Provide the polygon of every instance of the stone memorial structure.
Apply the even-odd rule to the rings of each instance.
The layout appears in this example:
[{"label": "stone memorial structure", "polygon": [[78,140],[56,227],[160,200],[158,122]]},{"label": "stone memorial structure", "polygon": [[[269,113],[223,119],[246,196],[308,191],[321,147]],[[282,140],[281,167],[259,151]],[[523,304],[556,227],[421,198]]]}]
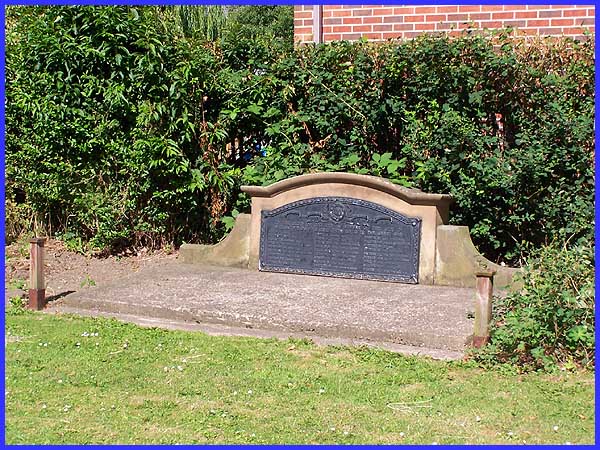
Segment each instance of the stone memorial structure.
[{"label": "stone memorial structure", "polygon": [[477,273],[483,269],[495,271],[495,285],[501,288],[509,285],[517,269],[499,266],[485,259],[472,244],[467,227],[447,225],[451,196],[444,194],[430,194],[396,185],[382,178],[346,173],[314,173],[295,177],[266,186],[243,186],[242,190],[252,197],[251,214],[240,214],[232,231],[224,240],[214,246],[186,244],[181,247],[180,253],[184,262],[243,267],[257,270],[356,278],[408,283],[432,284],[475,288]]}]

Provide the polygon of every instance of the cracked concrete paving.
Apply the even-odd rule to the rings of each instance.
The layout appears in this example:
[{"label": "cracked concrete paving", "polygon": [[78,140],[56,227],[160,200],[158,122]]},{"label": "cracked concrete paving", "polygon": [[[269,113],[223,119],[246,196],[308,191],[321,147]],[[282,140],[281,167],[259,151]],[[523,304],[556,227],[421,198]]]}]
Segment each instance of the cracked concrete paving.
[{"label": "cracked concrete paving", "polygon": [[468,317],[474,306],[475,289],[417,285],[301,275],[261,272],[244,269],[194,265],[174,261],[159,267],[152,267],[102,286],[93,287],[61,297],[47,306],[46,312],[111,316],[143,325],[202,331],[211,334],[285,338],[310,338],[318,344],[371,345],[409,354],[421,354],[442,359],[460,359],[473,329],[473,319]]}]

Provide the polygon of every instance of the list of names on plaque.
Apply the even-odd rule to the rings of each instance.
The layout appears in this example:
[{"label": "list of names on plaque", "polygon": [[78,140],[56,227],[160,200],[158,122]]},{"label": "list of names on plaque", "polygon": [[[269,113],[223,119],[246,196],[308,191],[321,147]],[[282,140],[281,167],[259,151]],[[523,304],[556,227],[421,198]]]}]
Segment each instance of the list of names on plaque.
[{"label": "list of names on plaque", "polygon": [[418,270],[421,220],[404,216],[377,204],[361,200],[341,197],[318,197],[292,203],[270,211],[263,211],[261,223],[261,234],[259,264],[261,270],[384,280],[414,283],[418,282]]}]

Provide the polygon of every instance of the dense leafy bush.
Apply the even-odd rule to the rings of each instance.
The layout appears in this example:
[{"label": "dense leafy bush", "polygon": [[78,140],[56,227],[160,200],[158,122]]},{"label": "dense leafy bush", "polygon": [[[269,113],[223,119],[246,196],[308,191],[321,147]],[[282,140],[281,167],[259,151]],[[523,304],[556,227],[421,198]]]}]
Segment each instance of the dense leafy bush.
[{"label": "dense leafy bush", "polygon": [[9,18],[14,23],[7,35],[7,86],[6,135],[7,199],[27,203],[37,214],[39,221],[55,232],[72,232],[91,240],[92,246],[103,247],[134,242],[157,245],[175,240],[179,235],[207,237],[211,228],[210,208],[220,215],[219,205],[225,202],[234,181],[231,168],[220,171],[219,153],[211,153],[210,128],[215,112],[205,99],[212,96],[214,71],[219,69],[212,50],[160,32],[148,10],[122,7],[52,7],[48,8],[11,8]]},{"label": "dense leafy bush", "polygon": [[[282,88],[295,94],[286,99],[286,109],[266,117],[265,140],[271,143],[268,157],[246,170],[246,182],[268,182],[311,170],[347,170],[387,176],[399,183],[420,188],[426,191],[451,193],[457,199],[450,216],[453,223],[469,225],[479,249],[492,258],[517,262],[528,243],[537,245],[575,235],[574,241],[593,239],[593,48],[588,44],[579,44],[564,40],[538,42],[526,48],[502,35],[493,40],[480,36],[467,36],[457,39],[426,36],[400,44],[336,43],[316,47],[306,46],[289,58],[274,63],[271,73],[290,82]],[[379,154],[391,163],[383,170],[377,165]]]},{"label": "dense leafy bush", "polygon": [[294,32],[293,23],[294,19],[293,6],[269,5],[176,5],[172,6],[161,6],[150,10],[155,16],[158,23],[171,32],[190,38],[213,41],[224,39],[230,40],[263,37],[273,40],[277,40],[291,51],[294,40]]},{"label": "dense leafy bush", "polygon": [[224,31],[225,36],[229,39],[252,38],[258,38],[264,36],[272,40],[275,39],[289,50],[292,50],[294,41],[294,7],[281,5],[276,6],[264,5],[240,5],[236,6],[227,6],[227,25]]},{"label": "dense leafy bush", "polygon": [[475,354],[475,359],[483,363],[510,363],[526,369],[552,369],[559,365],[565,368],[586,367],[593,368],[595,359],[594,274],[594,262],[593,249],[588,246],[575,246],[570,249],[554,244],[534,252],[523,274],[524,288],[511,293],[505,298],[496,300],[494,307],[494,319],[491,334],[491,343]]},{"label": "dense leafy bush", "polygon": [[457,38],[423,36],[411,41],[379,44],[338,42],[324,45],[305,45],[291,51],[281,40],[245,33],[231,34],[218,43],[207,43],[169,34],[168,27],[158,26],[152,9],[117,7],[52,7],[48,8],[9,8],[7,38],[7,197],[14,205],[28,204],[41,222],[58,232],[67,230],[91,240],[95,246],[216,239],[224,228],[219,220],[234,210],[248,210],[248,200],[239,190],[239,184],[265,184],[305,172],[341,170],[378,175],[431,192],[448,192],[456,197],[450,221],[469,226],[477,245],[489,258],[515,263],[529,246],[573,236],[572,244],[593,239],[593,120],[594,64],[592,44],[563,39],[539,41],[528,46],[509,37],[466,34]]}]

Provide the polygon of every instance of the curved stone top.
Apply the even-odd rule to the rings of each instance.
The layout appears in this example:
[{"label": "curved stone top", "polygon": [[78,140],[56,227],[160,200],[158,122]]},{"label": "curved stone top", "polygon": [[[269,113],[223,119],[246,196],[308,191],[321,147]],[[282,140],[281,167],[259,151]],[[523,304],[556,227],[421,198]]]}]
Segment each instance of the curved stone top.
[{"label": "curved stone top", "polygon": [[453,201],[453,197],[448,194],[429,194],[417,189],[412,189],[397,185],[383,178],[372,176],[339,172],[324,172],[307,174],[294,177],[274,183],[268,186],[242,186],[241,190],[253,197],[264,197],[271,198],[283,192],[305,186],[334,183],[361,186],[384,192],[394,196],[410,204],[417,205],[448,205]]}]

